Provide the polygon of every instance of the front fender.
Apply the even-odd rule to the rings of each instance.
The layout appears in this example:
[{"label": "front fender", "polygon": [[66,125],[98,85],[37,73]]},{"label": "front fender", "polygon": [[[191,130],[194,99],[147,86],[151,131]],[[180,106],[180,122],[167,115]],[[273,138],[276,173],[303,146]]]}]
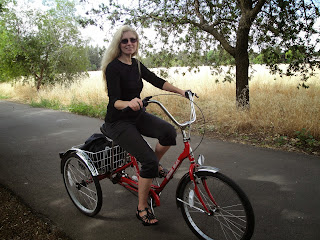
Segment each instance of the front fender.
[{"label": "front fender", "polygon": [[196,168],[196,171],[201,172],[206,171],[214,173],[216,173],[220,170],[218,168],[210,166],[200,166]]},{"label": "front fender", "polygon": [[[178,199],[179,197],[181,200],[183,194],[181,188],[184,182],[189,180],[188,179],[190,176],[188,171],[182,178],[181,178],[178,184],[176,192],[176,204],[178,208],[180,208],[182,204]],[[216,173],[220,170],[219,169],[211,166],[199,166],[195,168],[195,172],[209,172]]]}]

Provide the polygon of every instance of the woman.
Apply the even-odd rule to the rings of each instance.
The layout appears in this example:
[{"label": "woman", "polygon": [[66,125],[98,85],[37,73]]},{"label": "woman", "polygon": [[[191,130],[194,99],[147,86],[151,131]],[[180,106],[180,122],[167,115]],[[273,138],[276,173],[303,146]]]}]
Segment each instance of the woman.
[{"label": "woman", "polygon": [[[139,40],[137,32],[132,28],[128,26],[122,26],[115,34],[106,52],[102,61],[102,70],[107,89],[109,100],[105,122],[105,130],[110,138],[129,152],[141,163],[141,171],[140,171],[138,195],[139,202],[137,208],[136,216],[145,226],[154,225],[159,222],[149,209],[147,200],[153,178],[160,176],[164,177],[165,172],[161,166],[159,166],[159,161],[166,152],[171,146],[176,144],[176,132],[173,126],[165,121],[150,114],[145,111],[140,95],[143,87],[142,79],[146,80],[156,87],[171,92],[178,93],[185,97],[185,91],[175,87],[148,70],[148,69],[133,56],[138,56]],[[159,139],[154,152],[145,141],[141,135]],[[125,112],[120,111],[128,106],[133,111]]]}]

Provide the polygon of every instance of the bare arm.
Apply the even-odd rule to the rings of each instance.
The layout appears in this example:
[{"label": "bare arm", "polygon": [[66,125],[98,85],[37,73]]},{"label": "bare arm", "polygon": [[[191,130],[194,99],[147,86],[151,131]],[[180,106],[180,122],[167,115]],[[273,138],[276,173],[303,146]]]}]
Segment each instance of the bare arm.
[{"label": "bare arm", "polygon": [[[127,107],[128,105],[133,111],[137,111],[140,110],[143,105],[142,100],[138,98],[135,98],[130,101],[117,100],[114,104],[114,107],[119,110],[121,110]],[[180,89],[167,82],[165,82],[162,88],[163,90],[176,93],[181,95],[184,96],[185,96],[185,90]]]},{"label": "bare arm", "polygon": [[171,92],[177,93],[183,96],[185,96],[185,90],[180,89],[167,82],[165,82],[162,88],[163,90]]},{"label": "bare arm", "polygon": [[121,110],[129,106],[133,111],[137,111],[141,109],[143,105],[142,100],[138,98],[135,98],[130,101],[117,100],[114,104],[114,107],[119,110]]}]

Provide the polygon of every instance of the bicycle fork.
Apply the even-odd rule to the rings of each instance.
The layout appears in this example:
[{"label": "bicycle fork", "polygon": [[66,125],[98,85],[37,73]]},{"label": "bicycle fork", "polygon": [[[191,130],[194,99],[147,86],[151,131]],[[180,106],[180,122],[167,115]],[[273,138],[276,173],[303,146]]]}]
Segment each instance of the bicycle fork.
[{"label": "bicycle fork", "polygon": [[[189,174],[190,179],[193,183],[194,186],[194,190],[190,190],[190,192],[188,198],[188,202],[185,201],[179,198],[177,198],[178,201],[183,203],[194,209],[207,214],[210,216],[214,214],[215,211],[208,207],[203,198],[199,189],[198,185],[200,180],[202,184],[206,194],[215,207],[217,209],[218,205],[210,191],[206,181],[206,179],[199,179],[195,174],[195,172],[200,170],[201,171],[207,170],[212,171],[217,173],[218,169],[210,167],[203,166],[203,167],[196,164],[192,164],[189,169]],[[204,210],[194,206],[194,198],[197,197],[204,209]],[[201,158],[202,156],[198,157]]]}]

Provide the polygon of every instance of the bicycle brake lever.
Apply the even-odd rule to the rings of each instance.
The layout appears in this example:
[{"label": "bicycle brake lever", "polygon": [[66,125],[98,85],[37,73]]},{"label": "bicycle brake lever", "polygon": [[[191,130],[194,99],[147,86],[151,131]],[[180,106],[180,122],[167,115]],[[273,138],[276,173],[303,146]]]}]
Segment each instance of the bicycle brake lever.
[{"label": "bicycle brake lever", "polygon": [[147,96],[149,97],[145,97],[142,101],[143,103],[143,107],[147,107],[149,103],[147,102],[153,97],[151,96]]}]

